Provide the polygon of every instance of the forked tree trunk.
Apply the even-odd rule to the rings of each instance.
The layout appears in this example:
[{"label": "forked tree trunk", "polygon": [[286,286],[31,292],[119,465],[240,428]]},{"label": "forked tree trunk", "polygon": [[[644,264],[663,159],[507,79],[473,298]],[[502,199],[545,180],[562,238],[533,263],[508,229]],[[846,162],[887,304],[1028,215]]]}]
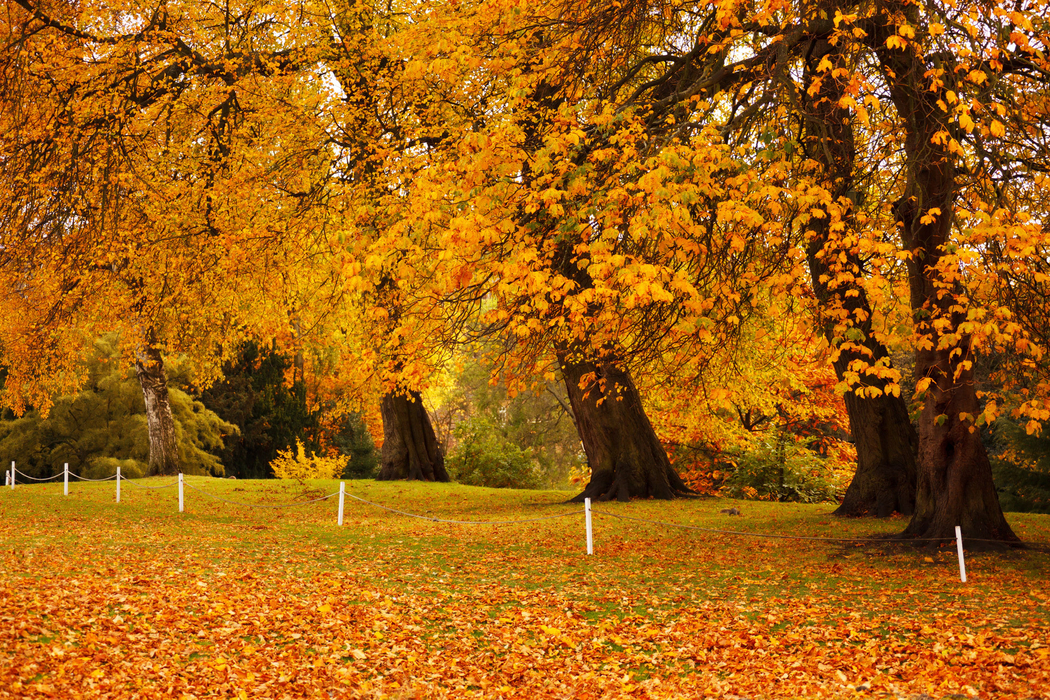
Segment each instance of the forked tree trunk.
[{"label": "forked tree trunk", "polygon": [[179,461],[174,420],[170,404],[163,359],[160,352],[156,347],[150,345],[138,353],[136,364],[137,375],[142,389],[146,412],[149,443],[149,454],[148,475],[173,475],[179,472]]},{"label": "forked tree trunk", "polygon": [[381,406],[384,434],[384,442],[381,452],[381,467],[376,480],[414,480],[448,482],[450,478],[444,464],[444,457],[428,414],[424,407],[420,394],[413,391],[406,394],[387,393],[382,400]]},{"label": "forked tree trunk", "polygon": [[559,352],[559,360],[570,403],[591,472],[591,478],[584,491],[572,500],[579,503],[586,498],[625,501],[633,497],[667,499],[693,494],[674,469],[642,406],[640,395],[628,372],[612,364],[570,360]]},{"label": "forked tree trunk", "polygon": [[[1017,538],[1007,523],[1000,506],[985,448],[973,423],[980,410],[972,372],[973,348],[970,336],[960,330],[966,318],[965,302],[954,272],[942,261],[954,224],[954,206],[958,193],[953,155],[938,134],[951,132],[948,114],[939,105],[950,85],[930,82],[934,64],[910,45],[904,49],[887,48],[885,39],[899,31],[896,16],[880,27],[884,34],[870,37],[905,133],[904,149],[907,159],[907,177],[903,195],[894,208],[905,248],[909,252],[908,267],[911,306],[919,341],[916,352],[915,377],[931,380],[919,423],[919,472],[915,514],[902,535],[923,538],[953,538],[955,525],[961,526],[964,537],[1016,542]],[[898,12],[913,26],[919,26],[916,7],[902,3],[888,10]]]},{"label": "forked tree trunk", "polygon": [[[839,101],[846,93],[850,72],[839,78],[834,71],[849,67],[841,49],[829,36],[815,37],[807,53],[803,90],[799,91],[805,110],[804,148],[808,158],[819,165],[818,180],[829,192],[831,200],[823,215],[809,220],[808,262],[818,307],[825,312],[820,324],[825,338],[839,353],[833,364],[839,381],[843,381],[852,362],[888,363],[888,351],[873,335],[871,306],[860,278],[863,265],[848,234],[854,229],[857,194],[854,190],[856,151],[851,114]],[[917,440],[903,397],[885,393],[886,381],[871,375],[860,375],[862,380],[843,397],[857,454],[857,470],[835,515],[885,517],[897,512],[910,516],[914,508],[917,469],[915,459]],[[835,323],[843,318],[856,333],[849,339],[841,338]],[[872,386],[883,393],[879,396],[859,396],[853,389]],[[823,0],[816,7],[831,17],[834,13],[835,1]],[[833,70],[820,70],[821,62],[830,62]],[[843,226],[839,232],[832,228],[833,220]]]}]

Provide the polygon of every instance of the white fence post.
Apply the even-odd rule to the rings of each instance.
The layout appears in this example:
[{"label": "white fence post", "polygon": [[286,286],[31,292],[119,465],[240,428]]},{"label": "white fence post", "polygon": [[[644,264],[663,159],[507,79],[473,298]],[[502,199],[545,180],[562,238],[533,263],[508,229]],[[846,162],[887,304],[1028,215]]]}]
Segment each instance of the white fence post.
[{"label": "white fence post", "polygon": [[119,503],[120,501],[120,489],[121,489],[120,485],[121,477],[120,469],[119,465],[116,469],[116,502]]},{"label": "white fence post", "polygon": [[10,487],[13,491],[15,487],[16,474],[16,470],[15,461],[11,460],[10,477]]},{"label": "white fence post", "polygon": [[960,526],[956,526],[955,529],[959,564],[960,576],[961,582],[965,583],[967,579],[965,564],[962,538]]},{"label": "white fence post", "polygon": [[344,509],[345,483],[341,481],[339,490],[338,513],[337,523],[340,527],[343,525]]},{"label": "white fence post", "polygon": [[64,463],[64,496],[68,496],[69,490],[69,474],[68,463]]},{"label": "white fence post", "polygon": [[179,507],[179,511],[180,513],[184,511],[184,507],[183,474],[179,472],[178,479]]},{"label": "white fence post", "polygon": [[591,506],[591,498],[585,498],[585,511],[586,533],[586,537],[587,555],[593,555],[593,538],[592,529]]}]

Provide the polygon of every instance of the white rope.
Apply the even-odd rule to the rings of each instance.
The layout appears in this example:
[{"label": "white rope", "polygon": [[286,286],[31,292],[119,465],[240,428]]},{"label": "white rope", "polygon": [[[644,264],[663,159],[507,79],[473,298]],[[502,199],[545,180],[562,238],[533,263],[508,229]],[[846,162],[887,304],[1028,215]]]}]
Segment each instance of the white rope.
[{"label": "white rope", "polygon": [[112,480],[116,478],[116,474],[110,476],[105,478],[97,479],[93,479],[79,476],[73,472],[69,472],[70,476],[82,481],[95,482],[102,482]]},{"label": "white rope", "polygon": [[233,501],[226,499],[194,486],[184,480],[184,485],[194,490],[204,494],[216,500],[237,506],[259,508],[272,508],[270,509],[300,506],[326,500],[338,495],[338,491],[328,495],[310,500],[292,502],[281,504],[252,504]]},{"label": "white rope", "polygon": [[583,509],[577,510],[555,515],[516,520],[467,521],[444,519],[421,515],[416,514],[392,508],[375,503],[349,493],[344,495],[362,502],[384,510],[414,518],[435,522],[471,525],[502,524],[511,524],[532,522],[555,519],[584,513]]},{"label": "white rope", "polygon": [[48,481],[63,475],[63,472],[44,478],[36,478],[22,472],[16,468],[15,470],[16,474],[18,474],[28,479],[39,482]]},{"label": "white rope", "polygon": [[716,529],[622,515],[592,509],[591,513],[619,519],[657,524],[667,527],[686,529],[721,534],[761,538],[799,540],[874,544],[919,542],[954,541],[955,538],[937,538],[897,540],[874,540],[870,538],[835,538],[808,536],[769,534]]},{"label": "white rope", "polygon": [[[167,488],[178,485],[178,480],[166,484],[157,486],[138,486],[133,483],[129,483],[129,486],[135,489],[142,490],[154,490]],[[122,476],[120,481],[129,482],[132,480],[127,478]]]}]

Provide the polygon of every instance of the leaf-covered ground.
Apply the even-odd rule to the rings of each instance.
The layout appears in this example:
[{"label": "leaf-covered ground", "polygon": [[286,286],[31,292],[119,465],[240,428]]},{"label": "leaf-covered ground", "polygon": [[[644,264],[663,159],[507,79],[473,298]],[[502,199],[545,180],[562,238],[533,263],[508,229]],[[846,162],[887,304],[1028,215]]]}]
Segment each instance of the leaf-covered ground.
[{"label": "leaf-covered ground", "polygon": [[[939,697],[1050,698],[1050,556],[1044,551],[970,554],[967,585],[959,582],[954,547],[935,552],[888,545],[850,545],[749,538],[676,529],[609,517],[614,514],[750,532],[848,537],[900,530],[904,521],[841,521],[828,516],[829,507],[702,500],[601,505],[594,516],[595,556],[586,556],[582,515],[510,525],[460,525],[412,519],[348,499],[344,527],[336,527],[336,499],[279,511],[223,504],[187,488],[185,513],[178,514],[176,489],[138,490],[125,482],[121,504],[113,503],[113,482],[97,485],[74,484],[65,498],[60,484],[0,489],[0,698],[284,698],[408,698]],[[533,518],[573,511],[564,493],[490,490],[458,486],[348,482],[349,492],[396,508],[456,520]],[[269,505],[333,493],[336,482],[241,482],[190,477],[190,483],[231,500]],[[1030,540],[1050,541],[1050,516],[1009,515],[1014,530]],[[717,513],[728,504],[742,508],[741,518]]]}]

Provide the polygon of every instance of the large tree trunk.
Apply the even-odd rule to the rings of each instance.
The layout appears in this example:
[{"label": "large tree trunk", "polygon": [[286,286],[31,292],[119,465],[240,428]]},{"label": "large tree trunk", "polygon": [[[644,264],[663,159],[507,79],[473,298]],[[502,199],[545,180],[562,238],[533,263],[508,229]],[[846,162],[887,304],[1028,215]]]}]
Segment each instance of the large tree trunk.
[{"label": "large tree trunk", "polygon": [[[823,216],[812,218],[808,225],[808,261],[823,334],[837,354],[833,363],[839,382],[844,381],[850,371],[865,365],[882,370],[890,369],[887,348],[873,335],[871,306],[860,278],[863,269],[855,238],[849,235],[855,228],[855,208],[859,198],[855,185],[856,148],[850,112],[840,101],[846,92],[851,73],[837,77],[835,70],[848,67],[841,48],[828,35],[814,38],[807,53],[803,88],[800,92],[804,110],[804,149],[808,158],[820,166],[815,177],[830,195],[821,205]],[[874,373],[861,373],[844,398],[857,457],[857,470],[835,515],[884,517],[896,512],[911,515],[914,508],[917,470],[915,460],[917,438],[902,396],[885,392],[888,381]],[[832,17],[835,7],[834,0],[818,2],[816,7]],[[821,62],[832,64],[832,70],[820,70]],[[877,396],[855,393],[870,388]],[[854,331],[846,338],[845,330]]]},{"label": "large tree trunk", "polygon": [[420,394],[414,391],[406,393],[387,393],[380,404],[384,430],[384,442],[381,452],[381,466],[377,480],[414,480],[448,482],[450,478],[444,466],[444,458],[429,416],[423,405]]},{"label": "large tree trunk", "polygon": [[[954,203],[958,194],[954,161],[945,141],[935,135],[952,131],[948,115],[936,104],[950,86],[930,83],[930,73],[935,66],[913,47],[921,46],[921,37],[904,49],[887,48],[885,38],[897,32],[897,21],[889,21],[881,28],[885,35],[871,36],[905,135],[904,148],[908,163],[904,194],[894,207],[905,248],[910,254],[908,262],[911,307],[919,340],[916,351],[915,378],[930,381],[919,423],[919,472],[915,514],[902,535],[923,538],[952,538],[958,524],[966,537],[1017,542],[1001,511],[987,455],[973,421],[980,412],[972,371],[973,351],[971,337],[959,329],[965,320],[965,301],[954,271],[943,260],[954,222]],[[916,6],[895,7],[915,28],[919,26]]]},{"label": "large tree trunk", "polygon": [[840,516],[866,516],[885,517],[897,512],[906,515],[914,514],[917,476],[916,453],[917,437],[902,397],[889,395],[872,398],[862,398],[851,392],[844,397],[852,436],[857,452],[857,468],[841,504],[833,513]]},{"label": "large tree trunk", "polygon": [[559,361],[579,434],[585,450],[591,472],[591,479],[584,491],[572,500],[578,502],[584,499],[607,500],[614,498],[625,501],[633,497],[667,499],[688,495],[692,493],[673,468],[643,408],[640,395],[628,372],[609,362],[572,361],[559,352]]},{"label": "large tree trunk", "polygon": [[150,345],[138,353],[136,364],[137,375],[142,389],[146,412],[149,444],[149,456],[148,475],[173,475],[179,472],[179,462],[174,421],[170,405],[163,359],[158,348]]}]

